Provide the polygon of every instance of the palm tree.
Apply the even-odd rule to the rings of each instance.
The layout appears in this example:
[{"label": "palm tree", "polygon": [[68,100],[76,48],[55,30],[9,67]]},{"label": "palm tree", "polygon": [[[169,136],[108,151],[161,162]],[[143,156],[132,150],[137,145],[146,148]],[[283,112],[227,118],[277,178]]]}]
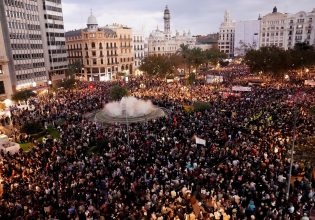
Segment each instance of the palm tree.
[{"label": "palm tree", "polygon": [[190,50],[189,45],[181,44],[180,46],[180,50],[178,51],[181,56],[183,57],[184,61],[184,71],[186,74],[186,65],[188,65],[188,74],[190,74],[191,70],[191,48]]},{"label": "palm tree", "polygon": [[201,48],[194,48],[190,50],[190,58],[189,56],[191,64],[195,67],[196,71],[197,71],[200,65],[206,63],[206,57],[204,51],[203,52]]}]

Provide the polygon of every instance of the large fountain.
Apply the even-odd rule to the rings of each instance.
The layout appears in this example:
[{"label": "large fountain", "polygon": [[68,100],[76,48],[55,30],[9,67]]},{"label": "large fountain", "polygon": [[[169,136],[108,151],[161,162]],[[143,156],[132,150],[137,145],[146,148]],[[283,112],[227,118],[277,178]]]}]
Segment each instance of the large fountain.
[{"label": "large fountain", "polygon": [[107,103],[103,109],[89,116],[91,120],[99,122],[112,123],[123,123],[121,124],[130,123],[143,122],[161,117],[166,116],[165,112],[157,106],[153,105],[151,101],[141,100],[131,96],[127,97],[123,97],[118,103],[118,101]]}]

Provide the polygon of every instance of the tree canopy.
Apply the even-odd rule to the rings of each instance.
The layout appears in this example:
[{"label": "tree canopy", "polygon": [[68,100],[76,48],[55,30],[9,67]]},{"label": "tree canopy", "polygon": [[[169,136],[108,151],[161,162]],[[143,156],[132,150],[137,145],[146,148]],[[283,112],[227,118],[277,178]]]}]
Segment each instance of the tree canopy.
[{"label": "tree canopy", "polygon": [[187,45],[182,44],[179,50],[176,54],[168,55],[155,55],[149,56],[144,58],[140,67],[140,70],[144,72],[150,76],[163,77],[161,78],[171,76],[175,74],[178,68],[184,68],[188,67],[188,73],[191,73],[191,68],[195,68],[197,71],[200,66],[204,64],[208,67],[208,63],[216,64],[222,59],[226,58],[226,55],[218,50],[217,48],[213,48],[208,50],[203,51],[202,49],[198,48],[191,48]]},{"label": "tree canopy", "polygon": [[110,96],[112,99],[113,100],[118,101],[125,96],[129,95],[128,94],[128,90],[124,87],[119,86],[121,85],[116,85],[112,87],[110,91]]},{"label": "tree canopy", "polygon": [[82,67],[83,69],[83,63],[82,65],[81,61],[77,60],[73,63],[68,65],[68,70],[67,68],[66,74],[67,78],[74,78],[77,73],[81,73]]},{"label": "tree canopy", "polygon": [[56,85],[57,88],[63,88],[67,90],[73,89],[75,86],[76,81],[75,80],[74,78],[69,78],[71,79],[62,80],[64,81],[59,81]]},{"label": "tree canopy", "polygon": [[255,73],[262,72],[266,74],[269,74],[276,78],[283,77],[283,74],[287,71],[307,67],[315,64],[315,51],[313,47],[308,45],[304,43],[294,45],[296,46],[293,49],[285,50],[281,48],[273,46],[269,47],[262,47],[258,50],[250,49],[246,54],[244,58],[244,62],[250,67],[251,71]]},{"label": "tree canopy", "polygon": [[27,101],[27,99],[29,99],[31,97],[35,97],[37,94],[31,90],[23,90],[15,92],[12,96],[12,100],[17,101]]},{"label": "tree canopy", "polygon": [[153,55],[144,58],[140,67],[140,70],[146,72],[144,73],[150,76],[161,77],[166,77],[172,75],[176,72],[176,70],[182,62],[181,57],[177,55]]}]

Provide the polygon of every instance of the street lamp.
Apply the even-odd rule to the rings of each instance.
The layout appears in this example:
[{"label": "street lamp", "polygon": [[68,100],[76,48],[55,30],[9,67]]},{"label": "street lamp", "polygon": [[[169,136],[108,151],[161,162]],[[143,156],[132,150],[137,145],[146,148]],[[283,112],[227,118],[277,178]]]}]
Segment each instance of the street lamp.
[{"label": "street lamp", "polygon": [[291,147],[290,164],[289,174],[288,181],[287,191],[286,196],[286,200],[290,199],[289,198],[290,191],[291,179],[292,174],[293,160],[295,144],[296,134],[296,130],[297,114],[297,106],[294,106],[293,115],[294,119],[293,124],[293,138]]}]

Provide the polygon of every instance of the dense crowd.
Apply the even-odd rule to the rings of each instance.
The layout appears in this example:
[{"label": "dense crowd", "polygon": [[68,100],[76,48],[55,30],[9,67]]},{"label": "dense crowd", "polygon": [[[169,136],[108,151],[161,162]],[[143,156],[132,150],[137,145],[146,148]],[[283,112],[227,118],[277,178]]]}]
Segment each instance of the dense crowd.
[{"label": "dense crowd", "polygon": [[[292,181],[289,199],[285,200],[290,163],[290,151],[293,135],[292,129],[296,114],[297,140],[301,145],[308,137],[314,135],[314,123],[306,108],[315,103],[315,89],[293,86],[260,88],[256,87],[252,92],[244,93],[239,97],[222,97],[220,92],[224,86],[214,87],[201,82],[195,84],[191,91],[179,82],[169,84],[156,80],[141,79],[129,80],[128,87],[132,95],[146,99],[150,99],[157,105],[169,109],[167,117],[139,124],[130,124],[128,129],[130,142],[128,146],[125,124],[104,125],[85,119],[85,114],[102,108],[109,99],[109,91],[113,83],[94,83],[91,89],[87,83],[82,83],[73,91],[58,91],[55,95],[32,98],[28,103],[35,107],[31,110],[11,109],[13,126],[20,126],[29,121],[37,121],[44,126],[53,125],[60,133],[60,139],[54,139],[48,135],[45,142],[37,144],[32,150],[13,155],[1,153],[0,171],[3,179],[3,193],[0,202],[0,219],[183,219],[187,220],[200,219],[307,219],[314,206],[314,180],[312,163],[294,161],[292,174],[299,177]],[[202,112],[186,112],[184,105],[190,102],[191,93],[195,100],[208,101],[212,109]],[[207,141],[205,146],[195,144],[194,135]],[[292,101],[302,100],[292,105]]]}]

